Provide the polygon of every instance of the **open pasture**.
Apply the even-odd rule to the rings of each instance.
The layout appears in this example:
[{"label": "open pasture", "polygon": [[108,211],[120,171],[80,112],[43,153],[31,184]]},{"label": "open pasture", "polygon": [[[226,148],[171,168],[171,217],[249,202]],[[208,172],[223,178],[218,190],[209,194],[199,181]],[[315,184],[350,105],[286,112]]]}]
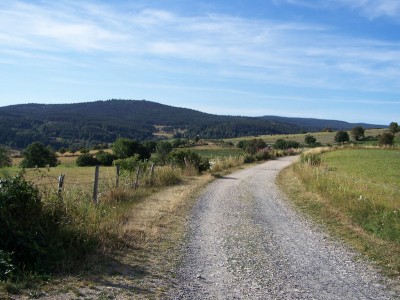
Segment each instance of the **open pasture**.
[{"label": "open pasture", "polygon": [[[305,135],[309,134],[315,137],[320,144],[324,145],[333,144],[335,143],[334,139],[336,132],[310,132],[312,133],[294,134],[267,135],[262,135],[258,136],[237,138],[230,139],[226,139],[223,141],[236,143],[242,140],[248,140],[256,138],[260,138],[268,144],[273,144],[279,139],[296,141],[300,143],[304,143]],[[365,137],[374,137],[385,132],[385,129],[366,129],[365,132]],[[363,141],[362,144],[372,145],[375,144],[375,145],[379,142],[376,140],[374,141]],[[400,145],[400,139],[397,135],[396,139],[396,143]],[[348,132],[351,139],[352,138],[349,130]]]},{"label": "open pasture", "polygon": [[205,146],[200,146],[191,148],[191,151],[192,150],[201,156],[209,159],[224,158],[232,156],[233,157],[237,156],[244,155],[244,154],[243,150],[235,147],[234,146],[230,147],[226,147],[215,145],[203,145]]}]

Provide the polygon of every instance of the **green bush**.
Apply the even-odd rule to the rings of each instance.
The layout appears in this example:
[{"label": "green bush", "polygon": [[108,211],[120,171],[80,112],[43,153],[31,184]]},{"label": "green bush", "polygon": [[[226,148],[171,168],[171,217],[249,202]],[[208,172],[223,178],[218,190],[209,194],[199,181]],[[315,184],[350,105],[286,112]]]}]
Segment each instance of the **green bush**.
[{"label": "green bush", "polygon": [[106,166],[112,166],[113,164],[113,162],[116,158],[116,156],[110,153],[106,152],[102,150],[100,150],[100,151],[96,153],[96,159],[99,161],[101,165]]},{"label": "green bush", "polygon": [[286,141],[282,139],[279,139],[275,141],[274,147],[275,149],[284,150],[292,148],[295,149],[300,148],[300,144],[299,142],[290,140]]},{"label": "green bush", "polygon": [[383,134],[379,136],[379,145],[393,145],[394,139],[394,135],[392,133],[388,132],[384,132]]},{"label": "green bush", "polygon": [[93,251],[97,239],[87,234],[82,227],[74,224],[75,220],[69,215],[63,204],[59,199],[50,197],[44,203],[37,188],[32,183],[25,181],[21,175],[0,180],[0,250],[0,275],[3,279],[15,274],[30,273],[48,273],[67,268],[74,261],[81,261],[87,253]]},{"label": "green bush", "polygon": [[88,166],[94,166],[99,165],[101,164],[99,160],[92,155],[87,153],[79,156],[76,160],[76,165],[81,167]]},{"label": "green bush", "polygon": [[338,143],[342,143],[349,142],[350,139],[348,133],[345,131],[341,130],[339,131],[335,134],[334,141]]},{"label": "green bush", "polygon": [[167,159],[171,164],[176,165],[182,168],[183,169],[189,165],[189,164],[194,166],[199,172],[207,171],[210,167],[210,163],[208,159],[202,158],[200,155],[193,151],[187,149],[183,149],[181,150],[176,150],[172,152],[169,154]]},{"label": "green bush", "polygon": [[25,168],[44,167],[48,166],[53,167],[58,166],[59,162],[55,153],[49,148],[38,142],[34,142],[27,147],[23,153],[24,158],[21,162],[21,167]]},{"label": "green bush", "polygon": [[29,268],[35,265],[42,255],[44,251],[42,242],[40,222],[42,214],[42,205],[40,196],[38,190],[31,184],[26,182],[20,175],[12,178],[0,180],[0,249],[9,253],[13,253],[12,259],[15,264]]},{"label": "green bush", "polygon": [[11,161],[10,151],[9,149],[2,146],[0,146],[0,168],[3,167],[8,167],[12,165],[12,159]]}]

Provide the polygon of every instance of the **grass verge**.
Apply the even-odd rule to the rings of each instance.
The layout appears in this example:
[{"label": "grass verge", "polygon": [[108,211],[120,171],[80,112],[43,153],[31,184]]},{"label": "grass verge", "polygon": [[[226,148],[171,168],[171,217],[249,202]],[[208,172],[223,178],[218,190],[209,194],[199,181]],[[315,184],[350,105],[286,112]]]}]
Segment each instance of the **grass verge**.
[{"label": "grass verge", "polygon": [[[391,150],[367,149],[348,149],[325,153],[321,156],[322,164],[318,166],[306,164],[302,165],[296,164],[284,170],[278,177],[277,182],[294,204],[318,222],[326,225],[329,230],[378,264],[386,274],[396,277],[400,277],[400,249],[398,223],[399,196],[392,188],[388,189],[391,181],[386,175],[381,175],[381,185],[374,181],[378,176],[367,175],[369,171],[358,173],[359,165],[363,164],[365,168],[379,174],[379,170],[372,164],[382,164],[378,158],[383,158],[388,162],[388,152],[375,152]],[[345,159],[349,154],[352,158],[351,162]],[[383,171],[390,175],[390,170],[384,168]],[[368,177],[367,182],[363,176]],[[341,164],[346,167],[342,168]]]}]

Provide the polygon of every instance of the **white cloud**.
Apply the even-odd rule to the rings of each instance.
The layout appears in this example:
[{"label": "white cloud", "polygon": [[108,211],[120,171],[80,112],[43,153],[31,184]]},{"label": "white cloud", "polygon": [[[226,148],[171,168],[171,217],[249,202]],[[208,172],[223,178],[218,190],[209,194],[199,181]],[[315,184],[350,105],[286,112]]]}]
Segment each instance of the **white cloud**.
[{"label": "white cloud", "polygon": [[351,8],[360,10],[361,13],[371,19],[379,17],[386,17],[395,18],[400,16],[400,1],[396,0],[339,0],[338,2],[342,4]]},{"label": "white cloud", "polygon": [[[1,51],[11,57],[33,57],[43,63],[60,60],[60,64],[82,54],[95,57],[99,55],[106,56],[105,62],[111,61],[133,66],[132,62],[152,60],[152,67],[171,73],[178,72],[194,74],[205,77],[214,76],[252,81],[304,87],[329,88],[333,89],[346,88],[351,84],[355,89],[384,89],[389,78],[392,88],[400,88],[400,44],[374,40],[361,40],[337,35],[321,25],[302,22],[285,22],[239,18],[226,15],[202,15],[189,17],[165,10],[148,8],[142,9],[133,8],[123,11],[107,6],[90,3],[75,3],[67,1],[49,2],[45,5],[37,5],[16,1],[7,1],[0,5],[0,43]],[[395,1],[383,0],[338,0],[340,4],[366,11],[376,6],[387,14],[395,13],[398,6]],[[291,4],[304,5],[312,2],[303,0],[289,0]],[[76,58],[76,64],[89,64],[80,58]],[[323,3],[317,0],[314,5]]]},{"label": "white cloud", "polygon": [[396,0],[272,0],[276,4],[288,4],[306,7],[316,9],[328,9],[347,8],[358,11],[362,15],[370,19],[374,19],[380,17],[387,17],[397,21],[397,19],[400,15],[400,1]]}]

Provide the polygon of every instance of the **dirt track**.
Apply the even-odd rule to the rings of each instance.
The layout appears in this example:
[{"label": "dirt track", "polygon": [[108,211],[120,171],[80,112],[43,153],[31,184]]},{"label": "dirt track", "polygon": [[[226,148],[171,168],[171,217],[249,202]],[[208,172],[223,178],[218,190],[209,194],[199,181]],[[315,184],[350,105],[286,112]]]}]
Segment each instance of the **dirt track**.
[{"label": "dirt track", "polygon": [[189,230],[187,242],[183,249],[183,260],[171,299],[399,299],[399,295],[385,287],[384,281],[371,265],[362,261],[358,256],[341,243],[332,239],[323,230],[295,211],[278,190],[275,184],[275,178],[278,172],[293,161],[293,156],[265,163],[239,172],[217,180],[204,191],[194,209],[189,224]]}]

